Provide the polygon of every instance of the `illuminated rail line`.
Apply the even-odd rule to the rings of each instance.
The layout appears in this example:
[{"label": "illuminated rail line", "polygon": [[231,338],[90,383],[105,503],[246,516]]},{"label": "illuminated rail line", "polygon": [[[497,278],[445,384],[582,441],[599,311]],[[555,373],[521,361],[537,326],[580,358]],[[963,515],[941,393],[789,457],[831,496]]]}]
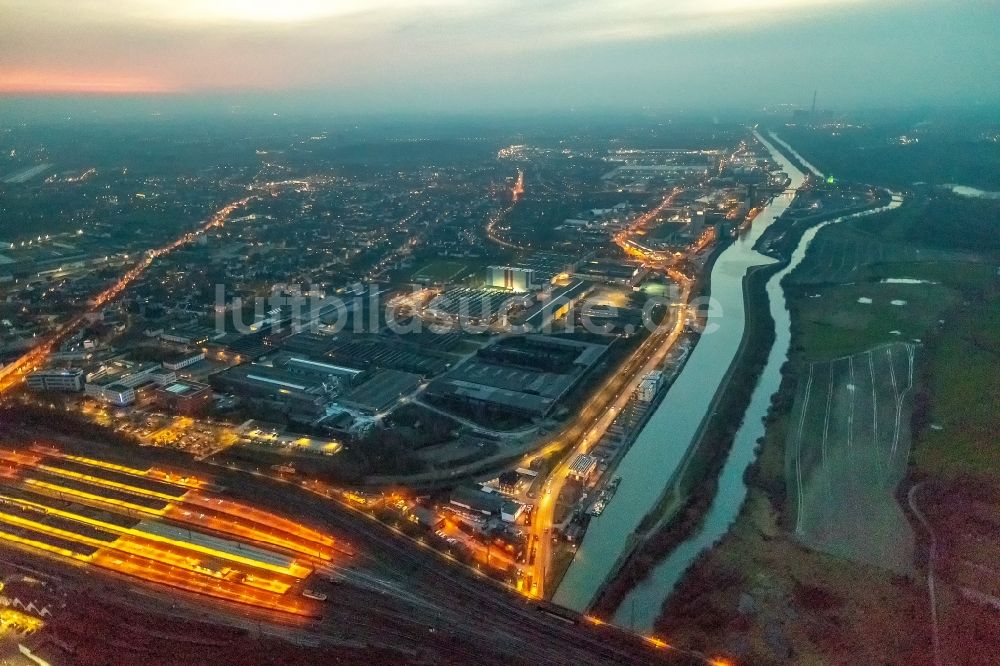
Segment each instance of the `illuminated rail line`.
[{"label": "illuminated rail line", "polygon": [[183,474],[155,467],[140,469],[87,457],[76,455],[65,454],[51,447],[38,447],[38,449],[48,455],[65,459],[79,464],[108,470],[138,477],[147,478],[162,483],[190,489],[197,489],[204,488],[210,485],[206,480],[200,479],[192,475]]},{"label": "illuminated rail line", "polygon": [[[44,505],[10,497],[0,497],[4,503],[32,509],[39,513],[39,520],[14,514],[10,510],[0,511],[0,541],[32,548],[154,582],[231,601],[297,614],[311,614],[310,606],[298,599],[284,596],[298,576],[308,574],[308,569],[291,568],[286,577],[261,571],[266,563],[245,559],[246,568],[237,571],[213,572],[190,553],[201,551],[187,542],[156,542],[149,534]],[[61,517],[67,522],[76,522],[116,538],[110,541],[69,529],[65,523],[58,526],[41,522],[53,515]],[[208,552],[215,559],[241,560],[240,556],[223,558],[224,553]],[[239,580],[227,579],[234,574]]]},{"label": "illuminated rail line", "polygon": [[97,477],[70,469],[44,464],[39,464],[35,468],[56,475],[94,485],[98,485],[131,494],[140,495],[162,500],[166,502],[173,502],[181,500],[183,493],[166,493],[151,489],[140,487],[101,477]]},{"label": "illuminated rail line", "polygon": [[[82,543],[100,549],[112,549],[158,561],[196,573],[204,573],[210,570],[202,565],[204,560],[193,556],[183,543],[173,544],[159,543],[147,538],[147,532],[136,534],[126,528],[65,511],[52,510],[44,505],[0,497],[7,504],[12,504],[26,511],[33,511],[49,521],[55,516],[65,521],[62,527],[20,516],[0,509],[0,523],[6,523],[61,539]],[[292,581],[265,572],[256,565],[245,570],[233,571],[244,575],[243,583],[271,592],[284,593],[292,586]],[[107,536],[103,538],[82,533],[81,527]],[[76,530],[72,529],[67,523],[77,523]],[[180,549],[173,549],[168,546],[180,546]]]},{"label": "illuminated rail line", "polygon": [[184,498],[184,502],[191,505],[209,508],[220,513],[236,516],[260,524],[268,525],[292,535],[326,546],[335,546],[335,540],[329,536],[295,522],[245,504],[222,498],[214,498],[196,493],[192,493]]},{"label": "illuminated rail line", "polygon": [[[334,557],[334,540],[329,536],[273,514],[222,498],[188,492],[186,486],[179,486],[175,493],[172,486],[165,488],[158,478],[150,479],[146,471],[78,456],[65,455],[47,447],[38,449],[56,461],[0,449],[0,459],[15,461],[50,475],[46,480],[27,475],[25,482],[51,493],[70,495],[91,502],[106,502],[129,510],[184,523],[328,561]],[[93,473],[78,471],[89,467],[96,469]],[[55,477],[73,481],[78,484],[57,481]],[[100,476],[101,471],[115,478]],[[113,494],[97,488],[108,488]],[[153,487],[140,487],[139,482]],[[137,480],[128,484],[129,477]]]},{"label": "illuminated rail line", "polygon": [[[186,504],[170,506],[164,514],[166,519],[198,526],[235,537],[239,537],[271,546],[282,548],[303,555],[327,561],[333,560],[333,549],[313,542],[294,538],[282,531],[270,530],[260,524],[247,521],[236,516],[226,515],[213,515],[214,510],[209,508],[189,508]],[[196,510],[204,512],[195,517]]]},{"label": "illuminated rail line", "polygon": [[317,563],[334,559],[335,541],[330,536],[248,505],[193,490],[209,485],[206,481],[156,468],[143,469],[63,453],[48,447],[34,447],[31,451],[0,449],[0,545],[25,549],[94,566],[147,581],[224,600],[301,616],[315,615],[318,605],[295,594],[296,585],[313,573]]},{"label": "illuminated rail line", "polygon": [[307,604],[297,598],[248,588],[242,584],[198,574],[192,574],[154,560],[133,555],[122,557],[116,556],[113,552],[99,551],[91,560],[94,565],[113,571],[156,583],[229,601],[299,615],[310,616],[316,614],[312,604]]},{"label": "illuminated rail line", "polygon": [[109,544],[85,535],[6,513],[0,513],[0,541],[97,566],[150,581],[227,600],[300,615],[313,614],[309,605],[298,599],[283,595],[292,583],[276,579],[270,579],[255,572],[240,572],[242,579],[238,582],[196,570],[197,564],[185,560],[183,555],[167,551],[126,537]]},{"label": "illuminated rail line", "polygon": [[[226,560],[300,578],[307,576],[312,570],[308,567],[293,560],[283,564],[256,559],[252,556],[229,551],[222,548],[222,540],[205,535],[199,541],[194,540],[202,533],[177,528],[190,534],[188,540],[151,530],[153,523],[146,523],[146,530],[139,526],[127,527],[91,518],[85,521],[99,528],[123,534],[128,534]],[[108,501],[99,496],[31,479],[26,479],[28,486],[34,489],[69,495],[75,498],[92,500],[97,502]],[[142,511],[143,507],[113,500],[111,504]],[[68,518],[75,519],[76,514],[66,512]],[[253,548],[248,546],[245,551],[253,554]],[[161,515],[166,511],[158,511],[156,515]]]}]

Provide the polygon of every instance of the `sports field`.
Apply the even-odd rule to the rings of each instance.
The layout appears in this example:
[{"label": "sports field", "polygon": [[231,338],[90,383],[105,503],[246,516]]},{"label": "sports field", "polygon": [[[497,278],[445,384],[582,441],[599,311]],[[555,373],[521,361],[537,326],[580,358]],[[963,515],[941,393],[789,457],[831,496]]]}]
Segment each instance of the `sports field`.
[{"label": "sports field", "polygon": [[909,426],[914,388],[914,344],[901,342],[878,346],[862,353],[810,365],[795,400],[786,450],[786,475],[791,509],[795,518],[795,537],[804,545],[833,555],[903,573],[913,570],[914,536],[894,494],[905,474],[911,446]]},{"label": "sports field", "polygon": [[466,264],[461,262],[455,261],[440,260],[431,262],[413,274],[411,278],[413,282],[423,282],[440,283],[449,282],[458,279],[468,268]]}]

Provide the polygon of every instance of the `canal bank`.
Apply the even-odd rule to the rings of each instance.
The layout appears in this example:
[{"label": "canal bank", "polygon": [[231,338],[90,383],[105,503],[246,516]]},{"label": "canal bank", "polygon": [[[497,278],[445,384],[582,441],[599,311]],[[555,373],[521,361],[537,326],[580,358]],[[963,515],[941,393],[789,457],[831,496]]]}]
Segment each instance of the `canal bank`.
[{"label": "canal bank", "polygon": [[587,608],[628,547],[634,533],[644,519],[655,507],[686,461],[702,424],[716,397],[718,387],[723,383],[743,339],[746,319],[746,305],[744,297],[744,278],[751,268],[774,264],[775,260],[756,251],[754,247],[767,228],[788,209],[795,192],[805,181],[805,175],[760,135],[754,134],[790,180],[790,190],[777,194],[760,213],[748,231],[719,256],[711,271],[710,284],[712,306],[706,321],[706,328],[680,374],[618,467],[617,474],[622,477],[615,500],[601,515],[592,520],[578,552],[553,598],[555,603],[579,610]]},{"label": "canal bank", "polygon": [[766,285],[771,276],[783,267],[783,263],[750,269],[744,281],[745,299],[749,306],[745,333],[736,357],[719,389],[686,460],[671,485],[666,488],[658,503],[633,534],[629,547],[622,555],[592,603],[590,611],[600,618],[612,618],[631,591],[644,580],[663,558],[698,529],[717,491],[720,472],[747,407],[758,376],[767,361],[767,355],[774,341],[774,326],[768,310]]},{"label": "canal bank", "polygon": [[774,325],[774,342],[767,357],[767,361],[754,389],[742,423],[735,436],[718,481],[718,486],[707,512],[694,534],[677,545],[663,561],[654,568],[648,577],[635,586],[618,607],[615,617],[616,624],[642,631],[651,629],[665,600],[693,561],[727,532],[737,517],[747,493],[744,475],[757,456],[757,445],[765,430],[765,419],[773,396],[778,390],[781,380],[781,369],[788,357],[790,341],[790,318],[781,282],[803,259],[817,233],[824,227],[847,219],[874,214],[898,207],[903,202],[900,196],[894,196],[887,205],[834,218],[810,228],[803,233],[787,265],[767,280],[766,292]]},{"label": "canal bank", "polygon": [[[880,193],[871,202],[839,211],[831,211],[809,216],[783,217],[764,234],[756,246],[757,250],[777,259],[780,263],[750,269],[744,281],[744,300],[748,304],[746,330],[735,359],[700,430],[688,461],[671,486],[667,488],[656,507],[641,522],[629,544],[590,607],[590,613],[605,619],[614,616],[628,594],[675,548],[690,537],[699,529],[717,491],[721,469],[729,454],[775,339],[775,322],[771,316],[767,285],[772,276],[787,265],[804,232],[811,227],[826,221],[879,207],[890,201],[889,193]],[[632,616],[630,609],[623,609],[622,614]]]}]

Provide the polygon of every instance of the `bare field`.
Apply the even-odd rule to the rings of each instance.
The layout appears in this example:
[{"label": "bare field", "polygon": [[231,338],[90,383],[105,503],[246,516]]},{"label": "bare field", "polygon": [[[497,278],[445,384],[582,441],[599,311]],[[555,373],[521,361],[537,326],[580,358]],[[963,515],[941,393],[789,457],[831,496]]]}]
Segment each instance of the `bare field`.
[{"label": "bare field", "polygon": [[808,547],[844,558],[906,574],[913,570],[914,534],[894,495],[897,486],[905,476],[911,443],[909,427],[914,385],[914,344],[893,343],[827,362],[810,364],[796,397],[786,449],[786,476],[789,480],[790,509],[795,513],[795,537]]},{"label": "bare field", "polygon": [[793,664],[832,665],[884,664],[931,665],[926,592],[920,585],[886,573],[884,569],[862,565],[800,546],[779,524],[779,517],[766,496],[753,488],[739,520],[718,546],[696,561],[665,606],[656,629],[679,644],[710,649],[724,645],[733,656],[733,663],[761,665]]}]

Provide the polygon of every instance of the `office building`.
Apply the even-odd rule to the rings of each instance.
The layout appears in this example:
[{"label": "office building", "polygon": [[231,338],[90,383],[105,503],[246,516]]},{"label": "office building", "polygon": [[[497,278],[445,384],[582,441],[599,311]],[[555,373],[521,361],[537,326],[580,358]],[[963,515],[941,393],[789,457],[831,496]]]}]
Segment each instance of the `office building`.
[{"label": "office building", "polygon": [[177,381],[155,389],[154,400],[161,407],[174,413],[190,416],[200,413],[211,404],[213,394],[211,388],[207,385],[195,382],[183,381]]},{"label": "office building", "polygon": [[27,385],[31,390],[44,391],[77,392],[84,391],[84,378],[82,369],[70,368],[68,369],[61,369],[43,370],[30,373],[26,380]]}]

